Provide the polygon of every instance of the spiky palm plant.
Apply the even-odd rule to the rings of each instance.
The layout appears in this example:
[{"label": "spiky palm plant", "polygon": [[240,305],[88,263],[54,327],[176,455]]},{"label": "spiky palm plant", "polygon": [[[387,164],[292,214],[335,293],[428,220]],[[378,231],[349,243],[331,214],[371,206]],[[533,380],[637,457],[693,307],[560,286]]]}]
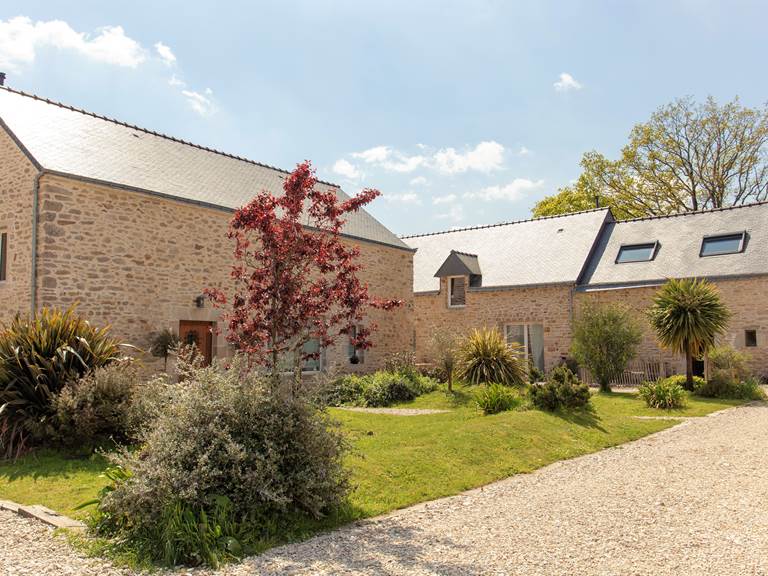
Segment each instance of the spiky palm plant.
[{"label": "spiky palm plant", "polygon": [[521,347],[508,345],[498,330],[485,328],[478,330],[474,330],[464,341],[459,348],[457,361],[458,375],[470,384],[495,383],[505,385],[521,385],[527,381],[527,373]]},{"label": "spiky palm plant", "polygon": [[693,359],[702,356],[715,345],[716,338],[725,331],[730,315],[715,286],[702,279],[670,279],[657,293],[648,312],[650,321],[662,346],[674,352],[684,354],[686,358],[686,389],[693,390]]},{"label": "spiky palm plant", "polygon": [[42,436],[49,428],[53,412],[52,401],[67,381],[78,378],[94,368],[106,365],[120,357],[120,343],[109,336],[109,328],[96,328],[77,314],[74,306],[64,310],[42,308],[32,319],[18,316],[0,332],[0,457],[12,457],[22,451],[28,438]]}]

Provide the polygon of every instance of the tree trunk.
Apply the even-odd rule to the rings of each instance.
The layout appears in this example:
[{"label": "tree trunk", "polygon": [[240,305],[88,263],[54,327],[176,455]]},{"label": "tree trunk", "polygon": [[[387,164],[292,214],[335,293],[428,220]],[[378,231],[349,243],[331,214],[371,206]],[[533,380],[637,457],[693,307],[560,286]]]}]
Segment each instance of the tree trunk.
[{"label": "tree trunk", "polygon": [[294,372],[291,393],[293,399],[297,399],[302,386],[302,366],[303,362],[302,358],[301,347],[294,351]]},{"label": "tree trunk", "polygon": [[449,394],[452,394],[453,390],[452,382],[453,380],[453,370],[448,370],[447,373],[447,390]]}]

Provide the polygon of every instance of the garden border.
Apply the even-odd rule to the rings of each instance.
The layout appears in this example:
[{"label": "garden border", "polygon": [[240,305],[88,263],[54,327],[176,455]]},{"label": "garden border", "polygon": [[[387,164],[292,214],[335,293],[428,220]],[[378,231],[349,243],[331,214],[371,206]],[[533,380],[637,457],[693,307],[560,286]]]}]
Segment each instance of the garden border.
[{"label": "garden border", "polygon": [[84,523],[70,518],[41,505],[31,505],[27,506],[18,504],[8,500],[0,500],[0,510],[6,510],[14,513],[22,517],[35,519],[55,528],[62,528],[80,530],[84,530],[86,527]]}]

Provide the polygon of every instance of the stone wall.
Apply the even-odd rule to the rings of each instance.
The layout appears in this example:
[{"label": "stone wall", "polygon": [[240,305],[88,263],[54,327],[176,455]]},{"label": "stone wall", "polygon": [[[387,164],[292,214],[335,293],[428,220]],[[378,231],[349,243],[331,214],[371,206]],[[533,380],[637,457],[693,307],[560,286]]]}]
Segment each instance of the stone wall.
[{"label": "stone wall", "polygon": [[[715,285],[719,288],[722,298],[732,314],[726,334],[721,338],[721,342],[726,343],[741,351],[746,352],[751,356],[753,368],[760,375],[768,375],[768,276],[714,281]],[[622,303],[632,311],[643,330],[643,337],[639,354],[639,359],[666,362],[672,370],[682,373],[685,367],[683,358],[661,348],[644,314],[650,304],[659,287],[640,287],[582,293],[576,293],[574,305],[576,312],[587,301],[602,303]],[[757,331],[757,347],[745,348],[745,333],[748,329]]]},{"label": "stone wall", "polygon": [[17,313],[27,314],[31,309],[32,224],[33,193],[37,169],[17,145],[4,129],[0,128],[0,233],[7,233],[8,239],[6,281],[0,283],[0,322],[7,322]]},{"label": "stone wall", "polygon": [[[203,309],[195,308],[194,299],[207,287],[223,287],[229,282],[233,246],[225,234],[232,213],[142,193],[88,183],[58,176],[44,175],[40,184],[39,291],[38,305],[63,306],[79,301],[79,311],[98,324],[111,324],[115,333],[130,343],[143,347],[148,345],[150,332],[168,328],[177,331],[180,320],[218,321],[220,314],[207,301]],[[399,298],[406,302],[405,307],[392,312],[372,311],[369,320],[380,325],[374,339],[376,347],[367,353],[364,365],[351,367],[346,359],[347,345],[327,351],[327,361],[344,363],[344,369],[370,370],[379,366],[386,354],[411,348],[413,332],[410,313],[412,304],[412,252],[367,242],[359,242],[364,269],[359,276],[370,285],[371,294],[386,298]],[[227,355],[230,349],[223,336],[215,336],[214,355]]]},{"label": "stone wall", "polygon": [[441,289],[439,293],[426,293],[416,294],[414,300],[414,320],[415,324],[417,357],[420,362],[432,361],[431,340],[434,331],[446,331],[462,337],[475,328],[494,327],[503,332],[505,324],[542,324],[544,329],[544,359],[546,371],[556,366],[568,352],[571,337],[570,310],[571,287],[566,285],[555,285],[517,288],[494,291],[466,291],[466,306],[462,308],[451,308],[447,307],[446,280],[441,278]]}]

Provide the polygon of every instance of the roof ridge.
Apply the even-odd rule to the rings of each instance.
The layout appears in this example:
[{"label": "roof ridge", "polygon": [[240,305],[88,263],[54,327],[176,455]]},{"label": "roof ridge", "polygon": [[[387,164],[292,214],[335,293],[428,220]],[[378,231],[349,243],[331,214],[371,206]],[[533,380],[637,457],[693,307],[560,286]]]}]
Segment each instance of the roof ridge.
[{"label": "roof ridge", "polygon": [[609,207],[602,207],[567,213],[548,216],[535,217],[531,218],[512,221],[501,222],[492,224],[480,225],[441,231],[401,236],[400,239],[405,239],[447,234],[455,232],[459,232],[489,228],[518,224],[530,222],[553,219],[583,214],[601,211],[608,211]]},{"label": "roof ridge", "polygon": [[743,204],[713,208],[705,210],[689,211],[685,211],[662,215],[645,216],[620,220],[616,220],[615,223],[618,224],[650,220],[654,220],[686,216],[704,215],[706,214],[726,211],[744,208],[749,208],[768,205],[768,200],[754,202]]},{"label": "roof ridge", "polygon": [[[198,144],[159,132],[128,123],[123,121],[60,102],[43,97],[17,89],[6,86],[0,86],[0,89],[28,98],[32,99],[109,122],[125,127],[192,147],[198,149],[272,170],[286,174],[291,174],[290,171],[264,163],[209,147]],[[342,188],[337,184],[323,180],[317,179],[318,183],[324,184],[339,189]]]},{"label": "roof ridge", "polygon": [[473,253],[470,253],[452,249],[451,252],[454,253],[466,256],[474,257],[478,257],[478,255]]}]

